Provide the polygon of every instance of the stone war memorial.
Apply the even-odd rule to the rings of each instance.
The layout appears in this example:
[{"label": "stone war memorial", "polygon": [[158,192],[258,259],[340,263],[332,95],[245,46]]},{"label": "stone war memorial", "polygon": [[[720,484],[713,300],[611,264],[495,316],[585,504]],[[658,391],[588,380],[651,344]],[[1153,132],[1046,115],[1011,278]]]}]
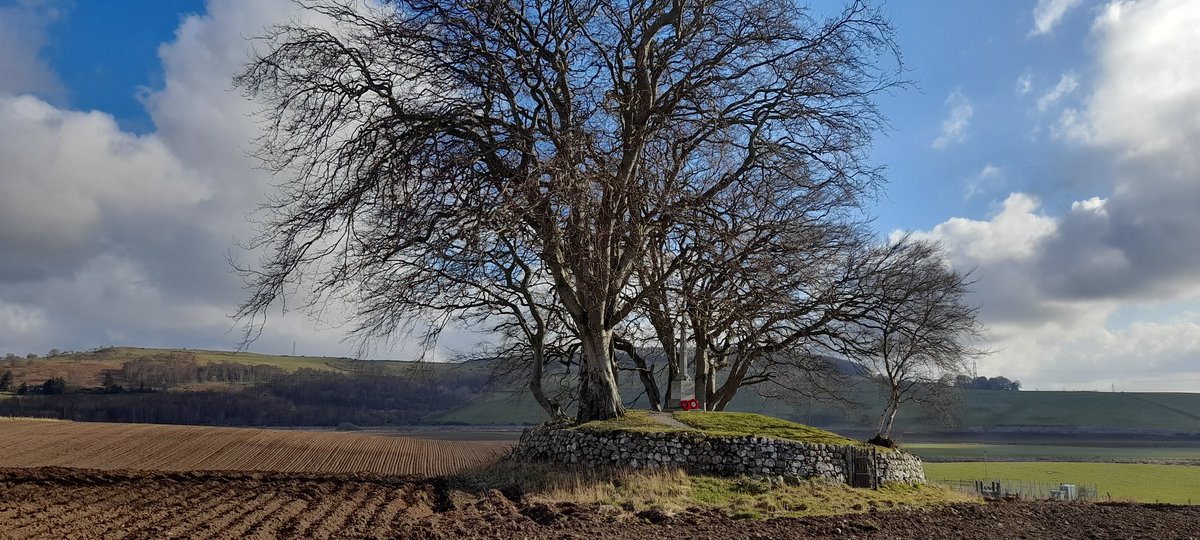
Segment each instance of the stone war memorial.
[{"label": "stone war memorial", "polygon": [[621,419],[575,425],[550,423],[525,430],[511,456],[514,461],[539,461],[584,466],[625,466],[636,469],[682,469],[692,474],[761,477],[776,481],[794,482],[816,479],[849,484],[853,487],[878,487],[886,483],[925,484],[923,464],[917,456],[895,449],[879,447],[851,440],[830,432],[770,417],[747,413],[695,412],[658,413],[643,411],[631,411]]}]

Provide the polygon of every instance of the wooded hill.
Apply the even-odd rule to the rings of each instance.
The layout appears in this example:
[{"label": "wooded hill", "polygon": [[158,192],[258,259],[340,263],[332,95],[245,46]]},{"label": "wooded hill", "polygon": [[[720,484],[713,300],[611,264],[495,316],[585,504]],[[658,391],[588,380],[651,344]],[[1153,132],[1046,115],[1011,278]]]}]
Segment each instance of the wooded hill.
[{"label": "wooded hill", "polygon": [[[445,364],[392,361],[360,361],[344,358],[274,356],[232,352],[129,348],[123,347],[43,358],[11,358],[0,361],[0,374],[12,371],[11,390],[0,393],[0,416],[33,416],[95,421],[124,421],[218,425],[279,426],[335,426],[345,423],[366,426],[409,424],[535,424],[545,419],[539,406],[518,385],[488,385],[489,368],[487,363]],[[946,422],[925,418],[918,407],[903,408],[897,427],[902,431],[966,431],[971,430],[1145,432],[1200,434],[1200,394],[1175,393],[1004,391],[967,389],[958,391],[961,403],[959,418]],[[729,410],[761,413],[837,430],[870,428],[880,403],[866,392],[856,397],[867,405],[857,410],[786,396],[767,399],[748,391],[738,394]],[[60,377],[66,383],[63,394],[45,395],[28,389]],[[635,376],[621,378],[622,394],[636,397],[639,385]],[[24,384],[28,387],[24,396],[12,391]],[[631,406],[645,407],[636,399]]]}]

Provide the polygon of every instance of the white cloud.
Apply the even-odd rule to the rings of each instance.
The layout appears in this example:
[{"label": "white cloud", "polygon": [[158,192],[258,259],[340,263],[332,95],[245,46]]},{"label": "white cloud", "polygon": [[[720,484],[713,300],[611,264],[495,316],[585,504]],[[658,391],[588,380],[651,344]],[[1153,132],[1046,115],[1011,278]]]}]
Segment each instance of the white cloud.
[{"label": "white cloud", "polygon": [[951,144],[959,143],[965,140],[967,128],[974,113],[974,107],[972,101],[962,93],[961,89],[955,89],[947,98],[944,105],[949,111],[947,117],[942,123],[940,135],[932,142],[932,147],[936,149],[942,149]]},{"label": "white cloud", "polygon": [[1079,143],[1090,143],[1094,138],[1092,127],[1086,120],[1078,109],[1072,108],[1065,108],[1061,113],[1056,123],[1049,127],[1050,133],[1054,138]]},{"label": "white cloud", "polygon": [[1071,208],[1072,212],[1089,212],[1103,216],[1107,216],[1107,211],[1105,207],[1107,199],[1099,197],[1093,197],[1088,199],[1080,201],[1076,201],[1072,203]]},{"label": "white cloud", "polygon": [[[952,218],[927,231],[914,233],[915,237],[937,241],[945,246],[953,266],[972,271],[977,281],[974,300],[981,305],[981,318],[988,328],[986,347],[994,352],[980,362],[980,371],[1022,380],[1029,389],[1100,389],[1115,384],[1125,390],[1170,391],[1194,391],[1200,381],[1200,367],[1193,362],[1200,349],[1200,315],[1188,312],[1167,320],[1138,322],[1121,327],[1112,327],[1114,315],[1127,305],[1154,305],[1154,300],[1133,302],[1103,295],[1082,296],[1067,294],[1056,273],[1065,273],[1067,280],[1088,272],[1102,274],[1133,265],[1120,250],[1091,248],[1069,252],[1075,267],[1066,269],[1054,256],[1066,242],[1079,241],[1079,226],[1096,227],[1096,220],[1107,221],[1106,198],[1095,197],[1071,203],[1071,214],[1058,218],[1043,213],[1036,198],[1016,192],[1005,201],[1000,211],[985,220]],[[1126,372],[1135,366],[1137,377]],[[1188,300],[1188,296],[1174,296],[1179,300]],[[1200,299],[1200,293],[1189,298]]]},{"label": "white cloud", "polygon": [[1076,390],[1163,391],[1192,392],[1200,385],[1200,373],[1193,361],[1200,353],[1200,319],[1137,323],[1112,330],[1106,326],[1116,306],[1106,303],[1074,305],[1072,310],[1053,324],[1033,325],[998,325],[999,337],[992,344],[996,352],[981,361],[981,371],[1001,374],[1024,381],[1023,388],[1047,390],[1071,389]]},{"label": "white cloud", "polygon": [[1033,91],[1032,75],[1027,72],[1018,77],[1016,86],[1018,94],[1023,95],[1028,94]]},{"label": "white cloud", "polygon": [[104,232],[119,222],[160,219],[193,209],[211,193],[206,181],[185,168],[156,136],[136,136],[120,131],[112,116],[98,112],[84,113],[62,110],[31,96],[12,97],[0,94],[0,162],[4,163],[3,181],[0,185],[0,243],[12,257],[0,266],[11,268],[25,261],[55,260],[73,253],[85,254],[102,246]]},{"label": "white cloud", "polygon": [[1055,220],[1038,212],[1040,204],[1036,198],[1022,193],[1012,193],[1002,204],[1001,209],[988,220],[982,221],[960,218],[952,218],[936,226],[928,233],[921,233],[916,236],[940,241],[950,250],[951,254],[959,257],[958,262],[971,264],[1008,259],[1021,260],[1031,257],[1045,238],[1055,232],[1056,226]]},{"label": "white cloud", "polygon": [[1039,0],[1033,10],[1034,26],[1030,33],[1032,35],[1039,35],[1049,33],[1057,23],[1061,21],[1066,14],[1072,9],[1080,4],[1081,0]]},{"label": "white cloud", "polygon": [[[1104,9],[1093,27],[1100,42],[1099,79],[1086,107],[1087,121],[1097,137],[1095,143],[1121,149],[1128,156],[1145,156],[1158,153],[1169,154],[1175,159],[1183,157],[1182,149],[1192,145],[1200,134],[1200,54],[1200,3],[1174,0],[1151,0],[1143,2],[1113,2]],[[1189,166],[1198,167],[1193,160]]]},{"label": "white cloud", "polygon": [[1073,73],[1064,73],[1057,84],[1038,99],[1037,106],[1039,112],[1043,112],[1052,106],[1062,98],[1075,91],[1079,85],[1077,76]]},{"label": "white cloud", "polygon": [[978,172],[968,177],[964,189],[964,199],[970,199],[977,195],[993,190],[1003,185],[1005,178],[1004,172],[998,166],[988,163]]},{"label": "white cloud", "polygon": [[[1166,0],[1138,2],[1114,1],[1101,10],[1093,26],[1095,58],[1089,89],[1066,76],[1040,99],[1044,111],[1075,90],[1084,94],[1081,104],[1064,109],[1050,130],[1055,137],[1073,144],[1089,160],[1072,184],[1086,192],[1060,210],[1042,209],[1030,195],[1012,194],[999,212],[984,221],[953,217],[921,234],[944,242],[955,265],[975,271],[981,316],[990,329],[989,344],[997,352],[986,361],[987,371],[1021,379],[1031,388],[1107,389],[1111,383],[1124,390],[1193,391],[1200,389],[1200,278],[1200,222],[1196,219],[1200,190],[1200,155],[1193,150],[1200,131],[1200,3]],[[1142,312],[1133,322],[1121,314]]]},{"label": "white cloud", "polygon": [[[952,263],[977,277],[975,299],[981,306],[981,317],[990,330],[987,344],[997,352],[981,363],[981,370],[1023,380],[1028,388],[1108,389],[1112,383],[1120,390],[1200,391],[1200,246],[1200,153],[1195,151],[1200,126],[1200,1],[1146,0],[1137,2],[1113,1],[1098,12],[1089,41],[1095,57],[1085,84],[1069,73],[1039,99],[1039,110],[1050,110],[1076,91],[1083,98],[1062,111],[1049,131],[1082,159],[1059,163],[1070,179],[1047,179],[1037,185],[1053,185],[1048,201],[1071,201],[1041,207],[1033,194],[1011,194],[999,211],[985,219],[952,218],[916,236],[939,240],[947,247]],[[1074,3],[1041,2],[1038,28],[1047,33]]]},{"label": "white cloud", "polygon": [[[231,88],[231,77],[243,67],[251,44],[244,38],[261,34],[269,25],[292,18],[294,5],[286,0],[257,1],[209,0],[207,14],[183,20],[173,41],[160,47],[165,87],[147,92],[143,99],[158,131],[141,136],[123,132],[108,113],[71,111],[36,97],[14,95],[12,62],[0,64],[0,231],[0,352],[40,352],[51,348],[76,349],[115,344],[229,348],[241,338],[226,315],[234,311],[244,292],[223,257],[252,232],[245,219],[269,189],[268,179],[245,154],[258,128],[250,114],[255,107]],[[333,305],[319,324],[301,315],[275,317],[253,349],[285,353],[295,340],[301,354],[352,355],[353,347],[342,344],[344,311]],[[36,46],[20,53],[40,66]]]}]

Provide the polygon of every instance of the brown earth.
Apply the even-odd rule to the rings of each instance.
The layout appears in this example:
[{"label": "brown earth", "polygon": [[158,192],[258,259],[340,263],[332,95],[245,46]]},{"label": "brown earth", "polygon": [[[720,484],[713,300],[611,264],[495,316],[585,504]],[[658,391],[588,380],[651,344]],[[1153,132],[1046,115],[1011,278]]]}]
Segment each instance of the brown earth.
[{"label": "brown earth", "polygon": [[899,510],[833,517],[737,520],[714,508],[650,509],[594,504],[552,503],[515,492],[473,488],[438,477],[494,461],[509,445],[411,439],[348,433],[40,421],[0,420],[0,539],[55,538],[403,538],[433,539],[484,538],[674,539],[729,538],[1007,538],[1200,538],[1200,507],[1047,503],[1010,503]]},{"label": "brown earth", "polygon": [[33,469],[0,469],[0,538],[404,538],[425,539],[478,538],[679,539],[724,538],[831,538],[844,539],[1011,538],[1138,538],[1155,539],[1200,538],[1200,507],[1157,505],[1098,505],[1078,503],[1001,503],[985,505],[959,505],[929,510],[901,510],[834,517],[737,520],[714,510],[696,508],[671,512],[625,509],[604,505],[546,504],[495,491],[466,492],[450,489],[440,480],[357,474],[143,472],[37,468]]},{"label": "brown earth", "polygon": [[443,475],[493,461],[512,446],[507,442],[456,442],[353,433],[140,424],[91,423],[33,420],[0,420],[0,467],[68,467],[98,469],[127,469],[173,471],[218,470],[335,473],[364,472],[389,475]]}]

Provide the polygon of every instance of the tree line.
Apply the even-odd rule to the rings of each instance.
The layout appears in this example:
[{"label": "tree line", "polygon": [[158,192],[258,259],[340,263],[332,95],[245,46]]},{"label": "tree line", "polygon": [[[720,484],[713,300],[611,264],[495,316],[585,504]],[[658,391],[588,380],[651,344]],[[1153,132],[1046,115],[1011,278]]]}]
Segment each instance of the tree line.
[{"label": "tree line", "polygon": [[[246,370],[232,369],[236,364],[196,370],[193,362],[182,359],[167,361],[160,358],[149,362],[131,361],[123,371],[142,379],[123,380],[108,373],[98,388],[68,388],[60,377],[39,385],[28,385],[18,396],[0,401],[0,416],[46,417],[80,421],[136,422],[236,426],[336,426],[345,422],[363,426],[417,424],[428,421],[429,416],[464,405],[480,395],[488,378],[487,374],[453,369],[443,372],[427,370],[405,374],[370,373],[350,374],[304,369],[289,373],[272,366],[243,366]],[[176,385],[203,380],[243,383],[249,373],[270,374],[248,385],[217,391],[165,391]]]},{"label": "tree line", "polygon": [[988,378],[990,377],[979,376],[974,378],[961,374],[955,377],[954,387],[965,389],[988,390],[1011,391],[1019,391],[1021,387],[1021,381],[1010,380],[1002,376]]}]

